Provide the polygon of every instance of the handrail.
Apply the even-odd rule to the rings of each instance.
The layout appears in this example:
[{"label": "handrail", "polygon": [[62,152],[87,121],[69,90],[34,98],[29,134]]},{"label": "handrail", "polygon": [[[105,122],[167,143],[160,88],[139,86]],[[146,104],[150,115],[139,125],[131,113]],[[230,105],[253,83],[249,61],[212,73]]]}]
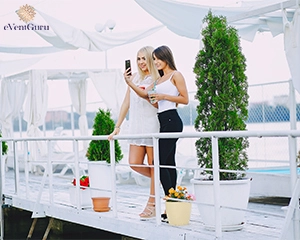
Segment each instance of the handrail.
[{"label": "handrail", "polygon": [[[216,137],[220,138],[235,137],[256,137],[260,138],[265,137],[289,137],[287,136],[296,137],[300,137],[300,130],[261,130],[257,131],[222,131],[200,132],[193,132],[171,133],[163,133],[141,134],[135,134],[129,135],[131,134],[116,135],[112,138],[115,140],[123,140],[145,138],[150,138],[148,139],[155,138],[205,138]],[[66,136],[44,137],[32,137],[0,138],[0,142],[5,141],[13,141],[17,142],[22,141],[44,141],[51,140],[49,141],[70,140],[76,140],[80,141],[87,140],[107,140],[108,135],[102,135],[100,136]]]},{"label": "handrail", "polygon": [[[243,137],[256,137],[260,138],[265,137],[288,137],[289,139],[293,138],[300,137],[300,130],[278,130],[274,131],[236,131],[224,132],[220,131],[210,132],[193,132],[171,133],[136,134],[132,135],[128,134],[114,136],[114,140],[123,140],[143,138],[153,138],[154,154],[154,165],[155,187],[156,215],[156,224],[161,225],[160,216],[160,210],[159,183],[160,185],[159,176],[159,166],[158,140],[162,138],[212,138],[213,167],[212,169],[214,177],[214,190],[217,197],[219,194],[220,181],[217,174],[223,169],[219,169],[218,148],[218,138]],[[51,141],[59,140],[74,141],[75,151],[75,165],[79,164],[78,147],[78,141],[91,140],[107,140],[107,135],[102,136],[67,136],[45,137],[10,138],[0,138],[0,143],[3,141],[13,141],[14,146],[16,142],[22,141],[26,142],[33,141],[48,141],[48,147]],[[217,238],[221,239],[222,235],[220,214],[216,211],[216,224],[215,233]],[[115,162],[114,145],[115,141],[110,141],[111,167],[112,169],[111,174],[115,175]],[[115,218],[117,215],[116,208],[116,183],[114,179],[112,191],[113,201],[113,212]],[[287,219],[287,217],[282,231],[286,231],[287,225],[292,221],[290,213]],[[290,149],[290,166],[297,166],[291,163],[296,160],[291,158],[294,154],[291,153],[296,149]],[[215,199],[215,210],[220,208],[219,196]],[[78,166],[75,169],[76,178],[79,178],[79,171]],[[293,148],[293,144],[289,140],[289,148]],[[48,156],[48,167],[50,163],[50,156]],[[0,175],[3,171],[1,164]],[[2,191],[2,184],[1,182],[0,191]],[[297,171],[297,169],[291,169],[291,171]],[[291,186],[295,183],[291,182]],[[79,190],[79,186],[77,186],[77,190]],[[49,177],[52,177],[51,173]],[[47,172],[46,168],[45,172]],[[1,143],[0,148],[1,150]]]}]

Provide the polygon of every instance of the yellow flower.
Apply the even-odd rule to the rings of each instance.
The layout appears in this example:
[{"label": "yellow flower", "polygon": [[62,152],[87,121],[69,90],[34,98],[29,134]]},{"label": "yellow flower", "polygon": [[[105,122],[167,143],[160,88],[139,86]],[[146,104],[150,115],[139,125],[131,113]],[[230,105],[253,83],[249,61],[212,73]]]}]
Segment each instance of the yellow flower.
[{"label": "yellow flower", "polygon": [[188,193],[187,189],[186,187],[178,186],[177,187],[175,191],[174,188],[170,188],[169,191],[169,199],[166,201],[175,201],[173,200],[171,199],[177,199],[190,200],[194,200],[194,198],[189,194]]},{"label": "yellow flower", "polygon": [[170,195],[171,194],[175,191],[173,188],[170,188],[169,191]]}]

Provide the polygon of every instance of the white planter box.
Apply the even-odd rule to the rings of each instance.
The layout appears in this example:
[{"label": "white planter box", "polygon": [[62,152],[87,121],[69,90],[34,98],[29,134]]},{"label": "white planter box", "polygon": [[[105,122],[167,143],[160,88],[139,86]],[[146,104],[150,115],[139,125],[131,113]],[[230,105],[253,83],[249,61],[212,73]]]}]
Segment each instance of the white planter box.
[{"label": "white planter box", "polygon": [[111,198],[111,192],[112,186],[111,188],[112,180],[111,168],[106,162],[106,161],[92,161],[88,163],[88,172],[91,190],[91,196],[94,197],[107,197]]},{"label": "white planter box", "polygon": [[80,189],[79,192],[79,198],[78,199],[77,193],[76,189],[77,190],[75,186],[73,186],[69,188],[70,201],[72,205],[76,206],[77,204],[77,199],[81,200],[80,201],[81,205],[83,207],[88,207],[92,206],[91,193],[90,189]]}]

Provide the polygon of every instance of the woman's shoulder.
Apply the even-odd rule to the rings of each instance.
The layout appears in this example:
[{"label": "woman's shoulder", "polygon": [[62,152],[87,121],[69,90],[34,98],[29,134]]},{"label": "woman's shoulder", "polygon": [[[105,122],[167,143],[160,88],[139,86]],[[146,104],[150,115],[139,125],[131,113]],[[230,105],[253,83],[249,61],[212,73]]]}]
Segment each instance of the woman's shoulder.
[{"label": "woman's shoulder", "polygon": [[177,79],[183,78],[183,76],[181,72],[177,70],[175,70],[172,75],[172,78],[176,80]]}]

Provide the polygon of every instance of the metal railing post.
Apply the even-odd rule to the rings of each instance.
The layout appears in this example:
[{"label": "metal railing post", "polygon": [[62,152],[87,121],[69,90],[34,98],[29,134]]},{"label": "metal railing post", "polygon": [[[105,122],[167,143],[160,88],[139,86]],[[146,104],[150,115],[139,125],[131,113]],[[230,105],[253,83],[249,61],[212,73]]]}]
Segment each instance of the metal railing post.
[{"label": "metal railing post", "polygon": [[159,161],[159,142],[158,144],[159,138],[154,138],[153,136],[153,140],[154,158],[154,181],[155,197],[156,223],[157,225],[161,225],[161,219],[160,214],[161,216],[160,199],[160,178],[159,174],[160,170]]},{"label": "metal railing post", "polygon": [[76,200],[76,205],[77,209],[80,209],[82,202],[81,203],[80,190],[80,178],[79,167],[78,154],[79,156],[78,149],[78,141],[74,139],[73,140],[73,145],[75,153],[75,164],[74,169],[75,167],[75,173],[76,183],[77,183],[75,187],[75,192],[76,192],[75,196]]},{"label": "metal railing post", "polygon": [[[112,140],[108,142],[110,142],[110,156],[111,172],[112,176],[111,191],[112,198],[113,216],[116,217],[117,217],[117,207],[116,190],[116,171],[115,166],[116,168],[115,153],[115,141],[113,140]],[[106,140],[101,140],[104,141],[108,141]]]},{"label": "metal railing post", "polygon": [[[289,151],[290,169],[291,193],[293,193],[297,180],[298,176],[297,169],[297,140],[295,137],[289,136],[288,141],[289,139]],[[291,130],[295,130],[297,129],[296,122],[296,107],[295,90],[292,79],[290,79],[289,82],[289,98],[290,107],[289,105],[290,115],[290,128]],[[296,208],[294,215],[293,227],[294,231],[294,239],[299,239],[300,236],[299,231],[299,201],[297,201]]]},{"label": "metal railing post", "polygon": [[212,148],[213,168],[213,180],[214,192],[214,196],[215,224],[215,229],[216,239],[222,239],[222,231],[221,214],[220,209],[221,211],[220,198],[220,179],[219,172],[220,174],[219,161],[218,138],[216,137],[211,137],[212,143]]},{"label": "metal railing post", "polygon": [[49,139],[47,143],[48,147],[48,152],[47,165],[47,169],[49,169],[48,173],[49,177],[49,199],[51,204],[55,203],[54,202],[53,191],[53,169],[51,157],[52,157],[52,151],[50,151],[51,147],[51,142]]},{"label": "metal railing post", "polygon": [[4,238],[4,217],[3,210],[2,205],[3,207],[3,200],[2,202],[3,196],[3,184],[4,182],[2,181],[3,177],[3,170],[4,172],[2,161],[3,161],[2,150],[2,141],[0,141],[0,177],[1,181],[0,186],[0,194],[1,200],[0,198],[1,203],[0,208],[0,213],[1,217],[0,222],[1,220],[0,229],[0,239],[3,240]]}]

